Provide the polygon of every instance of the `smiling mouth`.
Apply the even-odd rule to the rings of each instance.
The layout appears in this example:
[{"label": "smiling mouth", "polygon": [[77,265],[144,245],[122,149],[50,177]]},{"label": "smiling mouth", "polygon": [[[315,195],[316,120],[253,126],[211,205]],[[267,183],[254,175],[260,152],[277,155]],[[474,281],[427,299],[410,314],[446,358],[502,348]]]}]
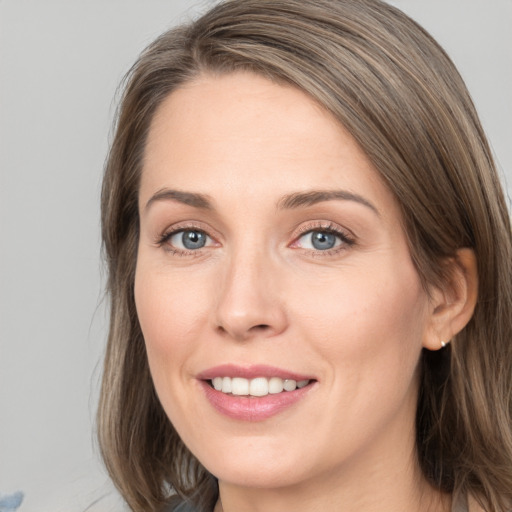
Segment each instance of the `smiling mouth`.
[{"label": "smiling mouth", "polygon": [[297,381],[292,379],[284,379],[277,377],[265,378],[267,377],[260,377],[249,379],[238,377],[219,376],[209,380],[211,387],[218,391],[228,395],[237,396],[242,396],[263,397],[271,394],[275,395],[288,392],[294,391],[305,387],[312,383],[311,379]]}]

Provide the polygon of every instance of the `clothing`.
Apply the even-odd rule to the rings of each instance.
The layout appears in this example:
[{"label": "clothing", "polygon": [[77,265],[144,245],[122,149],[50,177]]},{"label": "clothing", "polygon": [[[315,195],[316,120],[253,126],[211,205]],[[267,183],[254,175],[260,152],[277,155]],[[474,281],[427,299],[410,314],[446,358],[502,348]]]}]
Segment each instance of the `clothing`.
[{"label": "clothing", "polygon": [[467,497],[466,495],[458,495],[460,496],[455,496],[453,497],[452,506],[451,512],[469,512],[468,502]]},{"label": "clothing", "polygon": [[23,496],[24,496],[22,492],[18,492],[8,495],[4,495],[0,494],[0,512],[14,512],[18,509],[21,504],[23,500]]},{"label": "clothing", "polygon": [[182,502],[182,503],[172,510],[172,512],[196,512],[196,508],[191,505],[184,502]]}]

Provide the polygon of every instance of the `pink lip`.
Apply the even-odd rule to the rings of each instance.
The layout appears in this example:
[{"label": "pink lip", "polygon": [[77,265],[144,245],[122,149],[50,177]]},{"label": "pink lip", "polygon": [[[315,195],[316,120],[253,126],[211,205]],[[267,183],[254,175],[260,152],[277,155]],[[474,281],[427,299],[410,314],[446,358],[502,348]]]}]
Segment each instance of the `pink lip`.
[{"label": "pink lip", "polygon": [[210,380],[216,377],[240,377],[248,379],[259,377],[279,377],[283,379],[304,380],[315,380],[311,377],[264,365],[255,365],[247,367],[242,367],[228,364],[214,367],[200,373],[197,377],[201,387],[211,405],[220,413],[232,419],[253,422],[262,421],[275,415],[287,409],[301,400],[317,385],[315,381],[302,388],[293,391],[267,395],[263,397],[241,396],[236,396],[220,392],[211,387]]},{"label": "pink lip", "polygon": [[278,377],[284,379],[292,379],[297,381],[306,380],[314,380],[312,376],[298,374],[293,372],[276,367],[261,365],[240,366],[231,364],[224,364],[206,370],[198,374],[197,378],[201,380],[211,380],[216,377],[222,377],[226,376],[233,377],[239,377],[249,379],[260,377],[267,377],[265,378]]}]

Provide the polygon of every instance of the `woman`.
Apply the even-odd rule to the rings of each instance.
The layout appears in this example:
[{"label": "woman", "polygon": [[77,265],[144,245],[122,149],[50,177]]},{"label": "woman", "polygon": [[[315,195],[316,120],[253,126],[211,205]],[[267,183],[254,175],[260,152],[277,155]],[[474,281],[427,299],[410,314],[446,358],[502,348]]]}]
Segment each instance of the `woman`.
[{"label": "woman", "polygon": [[510,501],[512,446],[510,426],[512,257],[509,216],[486,140],[464,84],[451,62],[431,37],[401,12],[377,0],[233,0],[220,4],[194,23],[163,34],[142,55],[129,74],[105,175],[102,200],[102,227],[109,272],[111,322],[99,415],[100,444],[108,470],[132,510],[271,511],[276,510],[505,511]]}]

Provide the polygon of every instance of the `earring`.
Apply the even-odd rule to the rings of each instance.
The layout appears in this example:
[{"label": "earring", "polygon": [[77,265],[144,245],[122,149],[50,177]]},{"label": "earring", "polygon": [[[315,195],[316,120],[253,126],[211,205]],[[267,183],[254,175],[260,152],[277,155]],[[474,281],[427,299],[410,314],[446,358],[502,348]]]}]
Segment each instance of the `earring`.
[{"label": "earring", "polygon": [[441,341],[441,347],[444,348],[446,347],[449,342]]}]

